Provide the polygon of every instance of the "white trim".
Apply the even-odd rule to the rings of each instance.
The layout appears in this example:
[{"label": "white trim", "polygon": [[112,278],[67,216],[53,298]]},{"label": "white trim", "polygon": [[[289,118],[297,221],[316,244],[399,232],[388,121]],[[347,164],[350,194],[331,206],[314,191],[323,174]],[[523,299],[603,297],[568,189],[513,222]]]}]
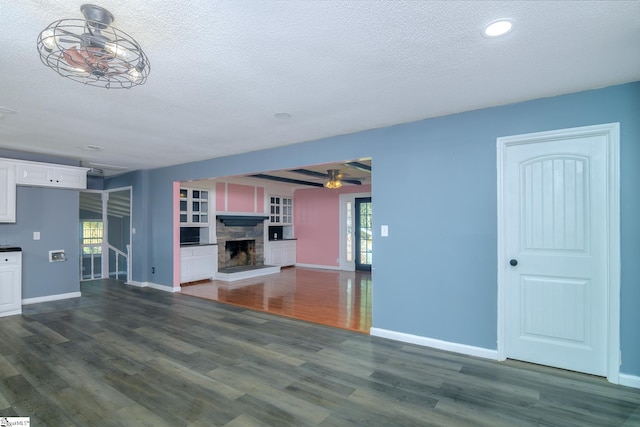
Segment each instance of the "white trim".
[{"label": "white trim", "polygon": [[130,281],[128,281],[124,284],[136,287],[145,287],[147,286],[146,282]]},{"label": "white trim", "polygon": [[608,203],[608,269],[609,273],[608,294],[608,309],[607,380],[616,384],[620,382],[620,231],[620,182],[619,159],[620,127],[619,123],[604,124],[497,138],[497,184],[498,276],[497,349],[497,360],[506,360],[506,286],[504,276],[504,261],[507,256],[505,248],[505,222],[503,218],[504,200],[505,195],[503,186],[504,174],[504,158],[508,146],[541,142],[563,138],[570,138],[594,135],[607,135]]},{"label": "white trim", "polygon": [[72,292],[68,293],[52,295],[47,296],[22,299],[22,304],[25,305],[61,300],[81,297],[81,292]]},{"label": "white trim", "polygon": [[181,291],[180,286],[176,287],[165,285],[158,284],[151,282],[143,282],[132,281],[124,283],[127,285],[144,288],[145,287],[149,287],[158,290],[175,293]]},{"label": "white trim", "polygon": [[0,313],[0,317],[4,317],[22,314],[22,307],[19,309],[8,311],[4,311]]},{"label": "white trim", "polygon": [[346,227],[346,203],[350,201],[352,204],[352,220],[355,221],[355,198],[363,198],[372,197],[372,192],[365,192],[363,193],[345,193],[339,195],[339,259],[338,257],[339,265],[339,270],[346,271],[355,271],[355,233],[353,240],[354,247],[352,249],[354,260],[350,261],[346,261],[346,250],[345,246],[347,238]]},{"label": "white trim", "polygon": [[497,351],[480,347],[471,346],[464,344],[456,343],[425,337],[372,327],[370,330],[370,335],[394,340],[418,345],[467,355],[486,359],[497,360]]},{"label": "white trim", "polygon": [[636,376],[627,374],[619,374],[618,376],[619,380],[619,384],[625,386],[640,389],[640,376]]},{"label": "white trim", "polygon": [[317,265],[316,264],[296,263],[295,267],[305,268],[318,269],[330,270],[343,271],[345,270],[342,269],[338,266]]},{"label": "white trim", "polygon": [[608,139],[608,188],[608,226],[608,248],[609,294],[608,345],[608,357],[607,380],[613,383],[619,383],[620,367],[621,363],[620,328],[620,297],[621,275],[620,230],[620,161],[619,157],[620,123],[613,123],[601,127],[602,131],[607,133]]},{"label": "white trim", "polygon": [[[127,249],[127,254],[128,258],[127,265],[127,280],[131,279],[132,275],[133,257],[132,259],[133,247],[133,186],[125,186],[105,190],[87,189],[82,189],[81,193],[92,193],[101,195],[102,210],[103,234],[105,237],[108,233],[108,218],[107,211],[108,195],[113,192],[125,191],[129,191],[129,243]],[[108,256],[106,257],[102,257],[102,279],[108,278]],[[108,253],[108,243],[107,239],[103,239],[103,253]],[[82,249],[80,255],[80,277],[82,277]],[[92,280],[97,279],[93,277],[89,279],[81,279],[81,281]],[[105,201],[105,194],[108,194]]]}]

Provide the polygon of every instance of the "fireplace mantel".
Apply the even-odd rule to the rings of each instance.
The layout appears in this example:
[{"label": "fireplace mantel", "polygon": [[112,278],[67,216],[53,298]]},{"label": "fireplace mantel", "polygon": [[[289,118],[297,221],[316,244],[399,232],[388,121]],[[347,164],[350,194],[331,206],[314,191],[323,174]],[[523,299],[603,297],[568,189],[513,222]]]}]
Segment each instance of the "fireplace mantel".
[{"label": "fireplace mantel", "polygon": [[226,226],[245,226],[254,227],[259,224],[262,224],[264,220],[269,218],[266,216],[244,215],[217,215],[216,218],[218,220]]}]

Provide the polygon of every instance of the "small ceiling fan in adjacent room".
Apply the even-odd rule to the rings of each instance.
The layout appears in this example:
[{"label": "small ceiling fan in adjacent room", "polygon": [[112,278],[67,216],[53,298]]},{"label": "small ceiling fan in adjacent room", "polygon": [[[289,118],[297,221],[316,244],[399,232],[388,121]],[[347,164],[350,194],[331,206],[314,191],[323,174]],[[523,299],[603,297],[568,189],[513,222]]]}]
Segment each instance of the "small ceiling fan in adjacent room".
[{"label": "small ceiling fan in adjacent room", "polygon": [[325,187],[331,189],[337,189],[342,187],[342,180],[343,176],[338,169],[328,169],[327,172],[329,178],[324,184]]}]

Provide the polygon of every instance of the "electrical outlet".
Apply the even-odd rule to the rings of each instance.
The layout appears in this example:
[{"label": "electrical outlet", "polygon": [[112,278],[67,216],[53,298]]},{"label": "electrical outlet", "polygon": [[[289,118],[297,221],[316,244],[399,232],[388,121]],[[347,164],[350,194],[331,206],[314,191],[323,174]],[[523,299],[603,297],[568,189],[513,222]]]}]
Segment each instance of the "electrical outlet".
[{"label": "electrical outlet", "polygon": [[153,275],[154,273],[155,275],[155,267],[152,267],[151,271]]}]

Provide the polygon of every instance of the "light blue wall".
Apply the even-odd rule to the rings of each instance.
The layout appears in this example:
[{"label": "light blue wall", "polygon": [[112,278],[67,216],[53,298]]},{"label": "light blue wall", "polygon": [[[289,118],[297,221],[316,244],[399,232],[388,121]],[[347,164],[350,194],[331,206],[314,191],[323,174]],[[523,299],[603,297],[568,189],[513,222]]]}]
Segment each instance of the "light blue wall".
[{"label": "light blue wall", "polygon": [[[17,187],[17,222],[10,224],[0,224],[0,243],[10,243],[22,247],[23,252],[22,287],[22,295],[23,299],[79,292],[79,229],[78,225],[79,207],[79,194],[77,190],[69,190],[23,187]],[[67,256],[67,261],[50,263],[48,259],[49,250],[57,250],[64,249]],[[33,240],[33,231],[40,231],[41,240]]]},{"label": "light blue wall", "polygon": [[[622,255],[621,318],[622,372],[640,376],[640,341],[636,335],[640,322],[640,220],[640,169],[636,166],[640,160],[640,81],[631,84],[480,110],[267,150],[154,170],[126,176],[118,185],[134,184],[134,199],[149,204],[137,220],[134,207],[134,224],[146,223],[145,240],[134,246],[134,263],[147,261],[138,274],[141,279],[172,286],[172,181],[250,173],[365,157],[373,158],[374,226],[389,224],[389,237],[374,236],[374,266],[373,323],[374,327],[491,349],[497,348],[497,242],[496,139],[501,136],[613,122],[621,122],[621,251]],[[151,266],[156,268],[156,275],[150,275]]]}]

